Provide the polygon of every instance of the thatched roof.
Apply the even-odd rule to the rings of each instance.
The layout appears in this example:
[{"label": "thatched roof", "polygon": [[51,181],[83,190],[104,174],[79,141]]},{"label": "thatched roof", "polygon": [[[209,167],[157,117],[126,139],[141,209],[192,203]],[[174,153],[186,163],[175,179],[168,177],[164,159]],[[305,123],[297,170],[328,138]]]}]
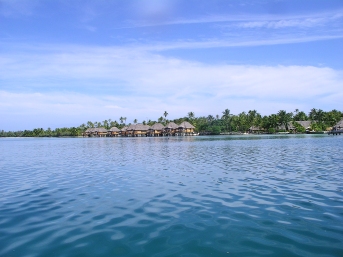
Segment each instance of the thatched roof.
[{"label": "thatched roof", "polygon": [[98,132],[103,133],[107,133],[107,130],[104,128],[100,127],[98,128],[94,128],[94,132],[97,132],[100,133]]},{"label": "thatched roof", "polygon": [[130,124],[127,128],[126,130],[128,131],[133,130],[134,130],[134,129],[136,125],[137,124]]},{"label": "thatched roof", "polygon": [[343,118],[333,127],[338,128],[343,128]]},{"label": "thatched roof", "polygon": [[125,126],[119,131],[123,132],[127,131],[128,127],[126,126]]},{"label": "thatched roof", "polygon": [[145,131],[149,129],[150,127],[151,126],[140,124],[131,124],[127,129],[127,130],[138,131]]},{"label": "thatched roof", "polygon": [[120,131],[117,127],[113,127],[108,131],[113,132],[119,132]]},{"label": "thatched roof", "polygon": [[87,133],[94,133],[99,132],[103,133],[106,132],[107,134],[107,130],[104,128],[100,127],[98,128],[89,128],[84,132]]},{"label": "thatched roof", "polygon": [[311,121],[294,121],[296,122],[306,129],[310,128],[311,124]]},{"label": "thatched roof", "polygon": [[[291,130],[295,129],[294,124],[293,126],[292,122],[288,122],[287,125],[288,130]],[[278,128],[280,130],[286,130],[286,126],[283,124],[281,125],[279,125]]]},{"label": "thatched roof", "polygon": [[136,124],[135,130],[144,131],[145,131],[149,130],[150,126],[148,125],[140,124]]},{"label": "thatched roof", "polygon": [[194,129],[195,127],[193,125],[186,121],[182,122],[178,127],[180,128],[189,129]]},{"label": "thatched roof", "polygon": [[164,126],[160,123],[156,123],[150,127],[150,130],[163,130],[164,128]]},{"label": "thatched roof", "polygon": [[179,126],[173,122],[169,122],[165,127],[167,129],[177,129]]}]

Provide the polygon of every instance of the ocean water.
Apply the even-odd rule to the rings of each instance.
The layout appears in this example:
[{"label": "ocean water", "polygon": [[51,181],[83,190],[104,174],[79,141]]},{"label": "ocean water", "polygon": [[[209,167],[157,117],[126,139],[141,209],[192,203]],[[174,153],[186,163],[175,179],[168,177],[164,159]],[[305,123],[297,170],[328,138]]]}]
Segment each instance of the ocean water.
[{"label": "ocean water", "polygon": [[205,137],[138,138],[0,138],[0,256],[12,257],[57,256],[260,256],[343,256],[343,136],[311,135],[283,136],[227,136]]}]

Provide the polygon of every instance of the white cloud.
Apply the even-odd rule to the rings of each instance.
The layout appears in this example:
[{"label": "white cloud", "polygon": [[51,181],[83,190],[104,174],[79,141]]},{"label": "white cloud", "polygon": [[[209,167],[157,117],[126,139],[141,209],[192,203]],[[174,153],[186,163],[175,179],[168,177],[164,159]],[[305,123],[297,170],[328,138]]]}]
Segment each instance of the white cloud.
[{"label": "white cloud", "polygon": [[243,28],[259,28],[263,27],[276,29],[280,28],[293,27],[308,27],[319,26],[323,25],[323,23],[324,19],[319,18],[321,19],[315,19],[295,20],[287,20],[267,21],[256,21],[241,23],[237,25],[238,27]]},{"label": "white cloud", "polygon": [[[89,120],[117,119],[121,116],[127,116],[128,120],[136,118],[140,121],[147,119],[157,119],[166,109],[173,119],[184,115],[193,110],[197,115],[219,114],[228,107],[233,113],[255,109],[266,115],[284,108],[291,112],[296,108],[307,110],[314,107],[324,109],[343,109],[341,98],[336,97],[343,87],[343,75],[341,71],[325,67],[303,66],[276,66],[214,65],[169,58],[135,49],[106,47],[102,48],[68,47],[55,49],[42,47],[42,53],[7,55],[0,58],[0,75],[2,82],[0,89],[0,119],[7,121],[5,127],[15,124],[19,116],[28,122],[18,124],[18,126],[42,126],[76,126]],[[28,125],[31,120],[36,123]]]},{"label": "white cloud", "polygon": [[312,16],[294,17],[265,17],[265,19],[262,17],[256,20],[252,19],[243,22],[239,22],[235,25],[240,28],[263,28],[261,27],[268,28],[277,29],[293,27],[301,28],[322,27],[326,26],[329,22],[332,25],[338,25],[335,23],[342,23],[343,12],[338,12],[336,13],[332,13],[328,14],[326,13],[318,15],[317,13]]},{"label": "white cloud", "polygon": [[[150,23],[145,21],[131,21],[131,25],[122,27],[122,28],[139,27],[169,26],[176,25],[188,26],[188,31],[187,35],[178,34],[172,35],[172,39],[168,34],[169,41],[165,42],[156,42],[151,39],[146,42],[132,41],[136,43],[136,47],[145,47],[145,49],[156,50],[182,49],[205,48],[233,47],[242,46],[246,47],[251,46],[289,44],[327,40],[335,39],[343,37],[343,10],[336,10],[338,11],[326,13],[290,16],[274,16],[270,15],[250,16],[243,15],[221,16],[213,16],[203,17],[196,19],[176,19],[165,22]],[[200,37],[199,34],[199,28],[207,32]]]},{"label": "white cloud", "polygon": [[328,33],[312,35],[308,35],[299,33],[294,33],[283,35],[273,35],[266,39],[261,36],[254,37],[254,35],[241,35],[241,37],[234,38],[230,38],[230,37],[225,40],[221,39],[214,39],[199,41],[179,41],[163,43],[162,42],[153,44],[141,48],[144,49],[154,51],[161,51],[175,49],[200,49],[213,48],[236,47],[265,46],[271,45],[290,44],[310,42],[336,39],[343,38],[343,30],[335,30]]},{"label": "white cloud", "polygon": [[129,20],[122,26],[116,29],[128,28],[147,27],[173,25],[211,24],[217,24],[223,27],[239,27],[243,28],[262,27],[276,28],[291,27],[314,27],[319,24],[339,22],[343,16],[343,10],[334,10],[336,11],[306,14],[292,15],[261,15],[251,14],[247,15],[243,14],[227,15],[209,15],[200,17],[183,19],[181,18],[161,21],[141,20]]}]

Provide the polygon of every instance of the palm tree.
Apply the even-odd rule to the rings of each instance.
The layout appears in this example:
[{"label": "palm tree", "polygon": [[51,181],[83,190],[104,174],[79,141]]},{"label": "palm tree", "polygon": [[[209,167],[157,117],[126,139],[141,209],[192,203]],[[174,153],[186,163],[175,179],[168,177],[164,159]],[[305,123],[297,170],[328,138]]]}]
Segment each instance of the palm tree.
[{"label": "palm tree", "polygon": [[278,125],[279,121],[279,117],[275,114],[273,114],[268,117],[270,126],[271,127],[276,131],[276,129]]},{"label": "palm tree", "polygon": [[103,122],[103,126],[107,129],[109,129],[109,124],[108,120],[104,120]]},{"label": "palm tree", "polygon": [[288,129],[288,124],[292,119],[292,113],[288,113],[284,110],[280,110],[277,115],[278,115],[279,119],[278,118],[279,124],[284,126],[287,131]]},{"label": "palm tree", "polygon": [[324,110],[318,109],[316,114],[316,118],[315,116],[319,129],[321,130],[325,130],[326,129],[325,122],[326,112],[322,111]]},{"label": "palm tree", "polygon": [[134,124],[138,123],[137,122],[137,119],[134,119]]},{"label": "palm tree", "polygon": [[119,119],[122,125],[124,119],[121,115],[121,117]]},{"label": "palm tree", "polygon": [[194,112],[188,112],[188,118],[191,120],[195,117]]},{"label": "palm tree", "polygon": [[124,123],[125,126],[126,122],[127,118],[125,117],[123,117]]},{"label": "palm tree", "polygon": [[321,123],[324,119],[325,113],[323,110],[319,109],[318,108],[316,115],[316,120],[319,122],[317,123]]},{"label": "palm tree", "polygon": [[250,128],[249,125],[249,119],[248,121],[249,117],[247,113],[243,112],[239,114],[238,113],[237,122],[238,124],[241,132],[245,132]]},{"label": "palm tree", "polygon": [[119,125],[116,120],[115,121],[111,121],[110,123],[110,127],[117,127]]},{"label": "palm tree", "polygon": [[226,130],[228,133],[228,129],[231,118],[230,110],[229,109],[225,109],[222,113],[223,114],[222,118],[224,121],[226,125]]},{"label": "palm tree", "polygon": [[317,112],[318,111],[314,108],[312,108],[308,116],[312,122],[313,121],[316,120]]},{"label": "palm tree", "polygon": [[293,116],[293,120],[296,121],[304,121],[308,119],[307,114],[306,116],[305,112],[297,110],[299,111]]},{"label": "palm tree", "polygon": [[248,117],[249,125],[250,127],[256,124],[255,123],[255,122],[259,115],[256,110],[249,110],[248,113]]},{"label": "palm tree", "polygon": [[168,116],[168,112],[166,110],[163,115],[164,115],[165,119],[166,124],[167,122],[166,116],[167,117]]},{"label": "palm tree", "polygon": [[90,128],[94,128],[94,123],[90,121],[87,122],[87,127]]},{"label": "palm tree", "polygon": [[210,124],[214,121],[214,116],[210,115],[208,115],[207,120]]}]

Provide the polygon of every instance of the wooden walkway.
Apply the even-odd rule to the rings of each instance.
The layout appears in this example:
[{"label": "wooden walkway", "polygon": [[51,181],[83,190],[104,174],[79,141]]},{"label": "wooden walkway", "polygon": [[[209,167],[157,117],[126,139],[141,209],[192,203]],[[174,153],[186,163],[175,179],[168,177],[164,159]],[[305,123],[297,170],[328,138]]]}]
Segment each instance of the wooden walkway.
[{"label": "wooden walkway", "polygon": [[339,130],[335,130],[328,132],[328,135],[339,135],[343,134],[343,129]]}]

